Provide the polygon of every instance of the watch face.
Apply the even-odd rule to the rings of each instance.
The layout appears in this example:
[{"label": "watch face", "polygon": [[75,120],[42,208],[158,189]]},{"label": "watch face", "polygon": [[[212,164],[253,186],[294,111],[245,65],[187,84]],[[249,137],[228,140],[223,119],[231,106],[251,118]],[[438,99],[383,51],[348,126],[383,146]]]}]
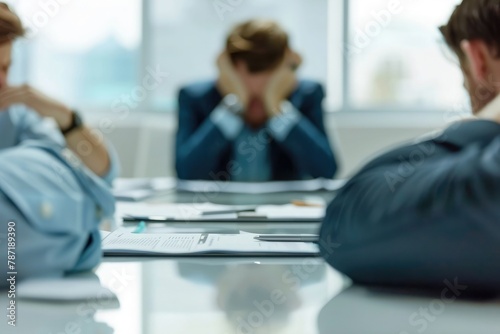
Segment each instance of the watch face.
[{"label": "watch face", "polygon": [[224,104],[232,113],[237,114],[241,114],[243,111],[243,107],[239,100],[239,98],[234,94],[229,94],[224,98],[223,102]]},{"label": "watch face", "polygon": [[239,100],[237,96],[234,94],[230,94],[225,97],[224,102],[229,106],[231,106],[239,104]]}]

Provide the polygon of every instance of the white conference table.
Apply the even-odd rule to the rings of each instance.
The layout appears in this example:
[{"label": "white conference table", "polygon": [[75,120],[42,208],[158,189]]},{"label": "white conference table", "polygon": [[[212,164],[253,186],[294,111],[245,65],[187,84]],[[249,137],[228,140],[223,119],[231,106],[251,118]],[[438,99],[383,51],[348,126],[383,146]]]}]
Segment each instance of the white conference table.
[{"label": "white conference table", "polygon": [[[431,334],[500,333],[500,300],[474,301],[459,298],[450,303],[441,302],[438,294],[417,294],[413,291],[372,289],[350,285],[349,281],[319,258],[105,258],[95,272],[102,286],[111,290],[118,299],[103,298],[77,302],[64,303],[18,300],[18,327],[7,327],[5,319],[0,324],[0,333],[59,334],[143,333],[196,334],[268,333],[305,334],[369,334],[406,334],[427,333]],[[299,229],[303,233],[317,231],[318,224],[285,226],[258,223],[242,226],[264,232],[296,233]],[[298,194],[274,197],[275,204],[285,203]],[[234,204],[249,204],[243,200],[230,196]],[[189,228],[200,229],[218,229],[223,227],[194,226]],[[3,309],[6,292],[1,290],[0,303]],[[421,316],[421,310],[427,310],[426,317]],[[242,229],[240,225],[225,228]],[[176,229],[182,225],[169,226]]]},{"label": "white conference table", "polygon": [[317,333],[317,321],[320,310],[336,294],[342,290],[344,282],[342,276],[329,268],[319,259],[207,259],[105,259],[96,272],[102,285],[115,293],[118,301],[108,298],[108,294],[103,294],[104,298],[72,303],[53,303],[18,300],[17,327],[9,329],[4,318],[0,326],[0,333],[52,334],[69,333],[91,334],[118,333],[128,334],[143,333],[183,333],[221,334],[230,333]]},{"label": "white conference table", "polygon": [[[106,259],[96,271],[102,285],[116,293],[117,300],[106,298],[70,303],[52,303],[18,300],[17,328],[8,327],[4,318],[0,326],[0,333],[45,334],[104,334],[108,333],[129,334],[141,333],[148,334],[227,334],[245,333],[274,334],[415,334],[419,333],[440,334],[500,333],[500,300],[470,300],[459,298],[451,302],[442,301],[439,294],[416,293],[411,291],[374,289],[349,285],[339,273],[331,269],[319,259],[146,259]],[[2,290],[0,301],[6,299]]]}]

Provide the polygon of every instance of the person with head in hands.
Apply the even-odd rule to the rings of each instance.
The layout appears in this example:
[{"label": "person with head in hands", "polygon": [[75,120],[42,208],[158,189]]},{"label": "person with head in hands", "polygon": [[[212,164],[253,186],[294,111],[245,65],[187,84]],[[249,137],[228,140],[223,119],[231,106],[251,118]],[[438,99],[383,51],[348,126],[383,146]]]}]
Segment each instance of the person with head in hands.
[{"label": "person with head in hands", "polygon": [[338,246],[330,252],[323,246],[323,255],[332,266],[351,277],[355,282],[369,284],[425,286],[446,289],[442,294],[451,299],[455,291],[500,291],[500,83],[500,2],[496,0],[464,0],[455,9],[448,23],[440,29],[445,41],[458,57],[464,77],[464,85],[470,96],[474,117],[453,124],[437,136],[400,147],[381,155],[370,162],[344,186],[330,205],[321,230],[321,245],[334,244]]},{"label": "person with head in hands", "polygon": [[234,27],[227,38],[225,48],[217,61],[219,76],[218,80],[192,84],[181,89],[179,94],[178,129],[176,140],[176,170],[179,178],[189,180],[198,179],[202,180],[260,182],[275,180],[297,180],[313,178],[332,178],[337,170],[337,163],[324,127],[322,102],[324,98],[324,90],[318,82],[297,79],[296,71],[301,64],[301,57],[290,48],[287,33],[275,22],[263,20],[250,20]]},{"label": "person with head in hands", "polygon": [[[91,269],[99,263],[101,257],[100,240],[98,225],[103,218],[112,216],[114,211],[114,199],[110,190],[111,183],[118,173],[118,159],[112,148],[97,137],[83,122],[79,113],[28,85],[10,86],[7,79],[12,62],[12,50],[14,41],[24,35],[25,31],[19,18],[5,3],[0,4],[0,286],[31,277],[61,276],[66,273]],[[18,274],[9,275],[10,271]]]}]

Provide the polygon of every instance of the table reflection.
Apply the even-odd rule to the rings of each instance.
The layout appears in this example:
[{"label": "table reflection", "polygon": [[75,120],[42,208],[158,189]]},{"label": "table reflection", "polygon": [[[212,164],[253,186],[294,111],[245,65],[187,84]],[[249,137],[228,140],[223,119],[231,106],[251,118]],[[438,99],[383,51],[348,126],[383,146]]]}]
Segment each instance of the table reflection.
[{"label": "table reflection", "polygon": [[299,264],[295,265],[279,264],[273,265],[251,264],[229,265],[211,265],[179,263],[179,271],[182,276],[194,281],[213,284],[216,289],[216,303],[218,308],[223,311],[230,327],[235,328],[237,333],[273,333],[286,326],[291,313],[299,309],[302,304],[302,298],[297,291],[303,287],[320,281],[325,275],[325,266],[316,260],[305,260],[304,265]]},{"label": "table reflection", "polygon": [[489,296],[468,295],[466,292],[444,287],[440,291],[370,288],[353,286],[337,295],[321,310],[318,320],[319,333],[324,334],[340,333],[345,334],[363,333],[378,334],[415,334],[419,333],[436,334],[498,333],[500,326],[500,300]]},{"label": "table reflection", "polygon": [[[144,321],[143,326],[143,333],[164,333],[164,328],[169,328],[169,333],[215,333],[219,334],[230,333],[315,333],[318,312],[331,296],[342,288],[341,276],[335,274],[328,277],[329,267],[320,259],[311,258],[303,259],[269,259],[202,258],[198,259],[180,259],[176,261],[163,260],[144,263],[143,306]],[[330,285],[335,287],[329,290]]]},{"label": "table reflection", "polygon": [[[16,300],[17,309],[16,312],[16,327],[8,326],[4,316],[0,324],[0,333],[41,334],[55,333],[106,334],[114,333],[114,329],[105,322],[97,320],[95,316],[99,312],[103,310],[119,309],[119,303],[115,295],[109,295],[109,291],[105,289],[105,292],[96,294],[96,298],[90,298],[84,301],[48,301],[18,298]],[[6,291],[1,290],[0,305],[4,311],[8,302]],[[85,279],[94,280],[98,280],[97,276],[91,273],[87,273]]]},{"label": "table reflection", "polygon": [[[6,325],[6,321],[0,324],[0,333],[58,334],[63,333],[96,333],[100,334],[115,333],[173,334],[177,333],[230,334],[240,333],[317,334],[317,320],[319,311],[331,297],[342,289],[344,282],[341,275],[334,271],[319,258],[169,258],[146,258],[107,258],[96,272],[101,286],[109,289],[118,298],[101,300],[93,299],[75,303],[19,301],[18,316],[18,325],[14,330]],[[2,293],[0,307],[6,305],[6,294]]]}]

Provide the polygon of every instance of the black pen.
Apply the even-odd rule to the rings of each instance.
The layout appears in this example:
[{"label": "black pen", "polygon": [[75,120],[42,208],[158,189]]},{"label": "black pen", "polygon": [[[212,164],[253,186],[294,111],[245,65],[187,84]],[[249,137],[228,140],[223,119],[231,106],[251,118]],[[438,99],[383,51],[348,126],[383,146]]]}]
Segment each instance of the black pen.
[{"label": "black pen", "polygon": [[250,208],[234,209],[223,210],[207,211],[202,211],[201,214],[203,216],[211,215],[228,214],[237,214],[243,212],[255,212],[256,207],[248,207]]},{"label": "black pen", "polygon": [[268,235],[260,235],[255,237],[256,240],[270,242],[318,242],[319,238],[319,235],[305,234],[298,234],[276,235],[270,234]]},{"label": "black pen", "polygon": [[173,217],[159,216],[140,216],[124,215],[123,217],[123,221],[126,222],[142,222],[140,221],[149,222],[163,222],[175,221],[179,220]]},{"label": "black pen", "polygon": [[[263,220],[267,219],[267,216],[258,214],[250,209],[241,210],[223,211],[214,212],[214,211],[203,213],[199,216],[187,216],[183,217],[165,216],[156,215],[148,216],[141,216],[131,215],[127,214],[122,217],[123,221],[130,223],[137,222],[137,223],[142,221],[147,222],[179,222],[183,221],[204,222],[208,222],[220,220],[221,221],[225,221],[229,220],[233,221],[246,221]],[[234,217],[223,218],[211,217],[218,214],[234,214]]]}]

